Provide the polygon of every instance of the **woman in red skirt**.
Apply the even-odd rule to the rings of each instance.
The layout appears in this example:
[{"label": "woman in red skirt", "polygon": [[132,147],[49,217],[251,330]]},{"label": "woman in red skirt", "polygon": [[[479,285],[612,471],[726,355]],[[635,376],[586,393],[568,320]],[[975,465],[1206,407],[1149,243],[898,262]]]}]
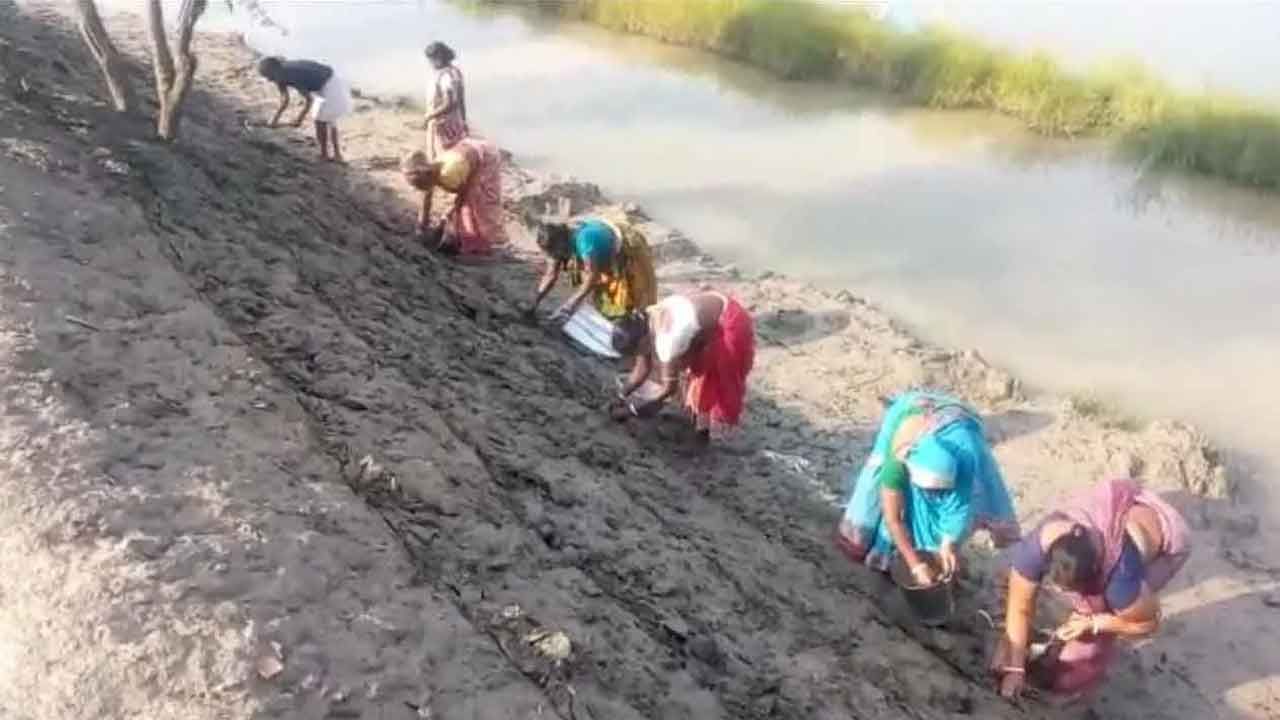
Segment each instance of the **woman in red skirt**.
[{"label": "woman in red skirt", "polygon": [[[699,441],[706,444],[713,428],[739,425],[744,410],[747,378],[753,366],[755,349],[754,325],[750,315],[737,301],[715,291],[669,296],[645,311],[628,316],[616,325],[612,340],[616,351],[635,359],[631,373],[619,390],[619,401],[614,411],[616,417],[647,417],[657,413],[665,400],[677,392],[681,375],[685,382],[685,405],[693,416]],[[640,399],[634,395],[657,369],[658,392]]]}]

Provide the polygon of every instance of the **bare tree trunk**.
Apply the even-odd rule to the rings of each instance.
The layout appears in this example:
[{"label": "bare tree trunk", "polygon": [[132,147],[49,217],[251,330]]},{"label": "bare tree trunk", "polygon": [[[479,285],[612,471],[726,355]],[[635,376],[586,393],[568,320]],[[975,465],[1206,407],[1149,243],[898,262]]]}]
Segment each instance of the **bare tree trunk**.
[{"label": "bare tree trunk", "polygon": [[172,52],[168,43],[159,0],[148,0],[148,16],[155,68],[156,84],[159,107],[157,114],[157,133],[164,140],[173,141],[177,136],[184,104],[190,89],[197,65],[197,58],[191,51],[195,25],[207,7],[207,0],[184,0],[178,22],[176,44]]},{"label": "bare tree trunk", "polygon": [[103,73],[112,104],[116,111],[125,112],[130,111],[133,101],[133,95],[123,59],[111,40],[100,17],[94,0],[76,0],[79,21],[78,25],[83,38]]},{"label": "bare tree trunk", "polygon": [[164,24],[163,10],[160,0],[147,0],[147,11],[148,33],[151,42],[153,67],[157,92],[162,99],[166,90],[173,84],[174,72],[174,64],[168,43],[167,34]]}]

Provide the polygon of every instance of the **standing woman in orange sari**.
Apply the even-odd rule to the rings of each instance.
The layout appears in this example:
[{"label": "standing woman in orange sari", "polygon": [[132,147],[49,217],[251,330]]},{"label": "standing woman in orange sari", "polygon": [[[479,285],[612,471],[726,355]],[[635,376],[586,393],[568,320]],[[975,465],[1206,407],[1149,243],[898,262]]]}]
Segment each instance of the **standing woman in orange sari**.
[{"label": "standing woman in orange sari", "polygon": [[428,45],[424,53],[437,72],[433,85],[428,92],[429,106],[425,119],[428,129],[429,138],[430,158],[435,159],[442,153],[451,149],[469,134],[466,114],[465,87],[461,71],[452,64],[457,54],[447,45],[437,41]]}]

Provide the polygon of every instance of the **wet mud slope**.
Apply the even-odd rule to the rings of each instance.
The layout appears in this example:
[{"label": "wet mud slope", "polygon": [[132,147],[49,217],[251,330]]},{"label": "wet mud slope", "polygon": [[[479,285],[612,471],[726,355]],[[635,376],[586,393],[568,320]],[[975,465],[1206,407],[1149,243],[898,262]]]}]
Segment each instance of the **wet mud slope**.
[{"label": "wet mud slope", "polygon": [[[543,332],[520,324],[514,297],[494,279],[495,266],[463,267],[433,257],[405,241],[406,207],[361,196],[371,191],[341,169],[315,165],[305,150],[251,139],[230,163],[219,154],[198,152],[237,134],[235,108],[209,110],[228,127],[191,130],[188,152],[142,157],[151,222],[175,235],[179,266],[215,310],[292,391],[333,456],[402,540],[423,585],[449,601],[544,693],[549,707],[565,718],[941,717],[954,713],[1013,717],[1015,713],[906,638],[848,585],[835,580],[830,558],[797,555],[741,512],[700,492],[718,481],[714,460],[694,465],[659,445],[638,442],[599,411],[610,369],[587,361]],[[570,647],[543,651],[536,630],[567,635]],[[246,67],[228,70],[226,82],[242,82]]]},{"label": "wet mud slope", "polygon": [[[254,74],[251,56],[229,37],[201,36],[199,84],[178,147],[153,145],[94,106],[95,80],[57,69],[87,62],[75,37],[48,11],[20,16],[0,0],[0,9],[34,37],[7,41],[57,50],[21,60],[37,91],[3,98],[12,142],[0,168],[42,193],[7,205],[6,233],[21,240],[4,257],[6,355],[23,360],[6,368],[5,472],[37,481],[5,490],[9,548],[23,549],[49,577],[25,590],[6,582],[47,623],[36,592],[56,596],[63,609],[101,608],[53,633],[67,645],[36,653],[50,662],[76,647],[103,669],[96,695],[66,679],[70,707],[106,717],[635,718],[1014,718],[1055,716],[1041,706],[1015,707],[994,697],[982,676],[983,631],[970,607],[945,631],[902,627],[885,586],[836,555],[828,543],[843,470],[864,453],[884,395],[913,383],[954,387],[988,409],[1021,501],[1042,502],[1048,486],[1124,464],[1164,480],[1200,507],[1227,482],[1201,437],[1179,425],[1116,433],[1068,411],[1033,411],[1013,380],[972,354],[940,352],[915,342],[860,299],[814,291],[781,278],[747,278],[704,257],[680,234],[651,227],[666,287],[725,286],[752,306],[763,341],[746,430],[702,454],[688,450],[677,413],[647,424],[613,424],[601,410],[617,368],[581,355],[550,332],[519,321],[536,271],[526,218],[562,197],[581,209],[608,202],[591,186],[553,182],[510,166],[505,175],[511,242],[494,262],[469,266],[434,256],[408,239],[412,199],[394,173],[398,153],[422,141],[415,114],[367,97],[345,129],[349,166],[318,164],[304,132],[258,128],[274,98]],[[1144,676],[1131,678],[1105,717],[1179,717],[1198,705],[1149,705],[1166,687]],[[0,701],[28,693],[55,708],[59,689],[31,690],[34,679],[0,685]],[[94,660],[92,624],[108,627],[116,652]],[[69,557],[82,575],[83,593],[54,582]],[[28,517],[41,506],[66,509],[34,527]]]},{"label": "wet mud slope", "polygon": [[[276,370],[261,360],[244,325],[219,315],[200,285],[216,275],[180,272],[178,238],[162,229],[163,216],[132,200],[150,191],[130,154],[169,157],[168,150],[130,139],[147,136],[144,127],[116,121],[95,102],[96,83],[71,71],[90,62],[62,19],[45,6],[21,13],[11,2],[0,2],[0,145],[0,399],[0,569],[1,715],[18,718],[412,717],[438,687],[452,717],[493,717],[542,704],[542,696],[450,602],[413,581],[417,569],[383,521],[350,492],[306,401]],[[189,196],[202,225],[214,228],[220,192]]]}]

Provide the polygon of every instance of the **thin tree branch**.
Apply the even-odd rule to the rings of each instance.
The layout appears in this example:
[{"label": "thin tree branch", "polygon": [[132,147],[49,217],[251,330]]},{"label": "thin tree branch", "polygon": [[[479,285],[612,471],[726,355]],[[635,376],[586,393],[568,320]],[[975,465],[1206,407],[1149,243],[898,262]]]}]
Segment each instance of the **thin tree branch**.
[{"label": "thin tree branch", "polygon": [[164,24],[164,19],[161,0],[147,0],[148,30],[151,42],[157,95],[163,104],[163,97],[167,95],[174,82],[175,71],[173,59],[169,48],[167,34]]},{"label": "thin tree branch", "polygon": [[162,97],[160,118],[157,127],[158,133],[163,139],[172,140],[176,138],[185,102],[191,86],[198,63],[197,58],[191,51],[195,25],[207,8],[207,0],[184,0],[179,16],[176,44],[176,70],[172,84]]},{"label": "thin tree branch", "polygon": [[179,17],[179,34],[177,42],[177,51],[194,70],[196,60],[190,49],[194,31],[194,27],[207,8],[207,0],[184,0]]},{"label": "thin tree branch", "polygon": [[131,108],[133,97],[132,90],[122,58],[112,42],[101,19],[94,0],[76,0],[76,7],[79,18],[78,24],[81,35],[103,74],[114,109],[120,112],[126,112]]}]

